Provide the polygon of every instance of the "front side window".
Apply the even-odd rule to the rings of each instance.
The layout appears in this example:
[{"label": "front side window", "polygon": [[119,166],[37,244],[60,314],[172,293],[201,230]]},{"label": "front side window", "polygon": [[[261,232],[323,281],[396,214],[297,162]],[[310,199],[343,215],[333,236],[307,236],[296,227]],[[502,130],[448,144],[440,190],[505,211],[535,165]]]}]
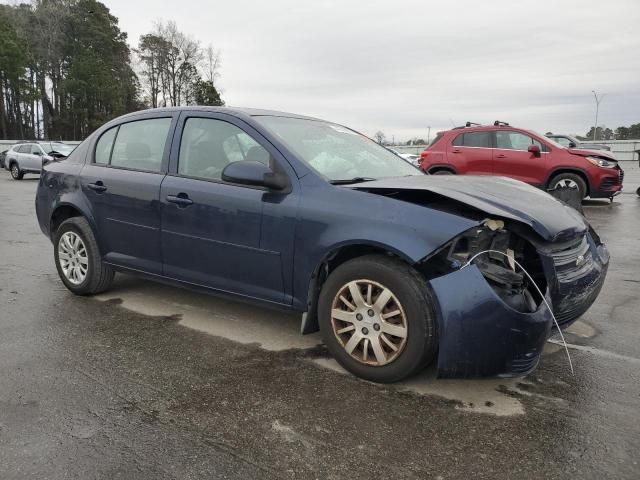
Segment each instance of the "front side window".
[{"label": "front side window", "polygon": [[163,154],[172,118],[156,118],[154,119],[142,120],[126,123],[119,126],[111,154],[110,165],[113,166],[155,172],[161,171]]},{"label": "front side window", "polygon": [[186,176],[214,180],[220,180],[223,169],[230,163],[241,161],[257,161],[270,166],[271,158],[269,152],[245,132],[232,124],[221,120],[205,118],[189,118],[185,123],[182,136],[178,165],[178,174]]},{"label": "front side window", "polygon": [[526,151],[530,145],[536,145],[543,151],[545,150],[540,142],[527,135],[518,132],[502,131],[496,131],[496,146],[498,149],[517,150],[521,150]]},{"label": "front side window", "polygon": [[35,144],[34,143],[31,147],[31,149],[30,153],[33,155],[42,155],[42,151],[39,145]]},{"label": "front side window", "polygon": [[317,120],[270,116],[253,117],[268,129],[293,151],[303,161],[313,169],[328,180],[334,182],[349,183],[389,177],[424,175],[421,171],[374,141],[354,131],[339,125]]}]

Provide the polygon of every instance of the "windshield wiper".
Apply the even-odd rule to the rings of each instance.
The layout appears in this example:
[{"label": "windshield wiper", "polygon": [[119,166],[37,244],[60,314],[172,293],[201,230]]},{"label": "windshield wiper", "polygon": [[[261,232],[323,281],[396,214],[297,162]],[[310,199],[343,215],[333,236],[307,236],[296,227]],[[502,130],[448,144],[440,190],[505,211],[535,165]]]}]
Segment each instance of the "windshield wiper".
[{"label": "windshield wiper", "polygon": [[359,183],[378,180],[376,178],[368,177],[354,177],[350,179],[343,179],[331,180],[328,182],[334,185],[343,185]]}]

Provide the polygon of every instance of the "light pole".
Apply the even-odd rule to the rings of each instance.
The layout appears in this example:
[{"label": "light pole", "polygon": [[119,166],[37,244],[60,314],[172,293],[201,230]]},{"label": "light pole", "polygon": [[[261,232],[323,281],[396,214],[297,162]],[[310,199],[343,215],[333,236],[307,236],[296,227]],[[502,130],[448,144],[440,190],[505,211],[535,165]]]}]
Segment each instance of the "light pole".
[{"label": "light pole", "polygon": [[431,126],[428,126],[428,132],[427,141],[427,145],[431,144],[430,143],[430,132]]},{"label": "light pole", "polygon": [[594,129],[593,134],[593,139],[595,142],[596,138],[596,137],[598,122],[599,105],[603,98],[604,98],[605,94],[600,95],[600,98],[596,93],[596,91],[592,90],[592,92],[594,96],[596,104],[595,121]]}]

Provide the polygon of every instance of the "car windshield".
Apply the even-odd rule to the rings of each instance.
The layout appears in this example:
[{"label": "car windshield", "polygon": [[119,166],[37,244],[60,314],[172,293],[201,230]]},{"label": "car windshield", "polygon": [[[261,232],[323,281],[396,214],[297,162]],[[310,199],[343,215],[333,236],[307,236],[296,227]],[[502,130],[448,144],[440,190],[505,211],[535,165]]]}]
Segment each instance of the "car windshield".
[{"label": "car windshield", "polygon": [[64,155],[67,156],[75,149],[75,145],[70,145],[59,143],[51,143],[50,146],[51,144],[50,152],[54,151]]},{"label": "car windshield", "polygon": [[532,130],[528,130],[528,132],[532,134],[541,139],[543,139],[548,143],[557,148],[561,148],[563,149],[567,148],[567,147],[559,143],[552,138],[545,136],[542,135],[537,132]]},{"label": "car windshield", "polygon": [[288,117],[263,116],[255,118],[280,139],[308,165],[331,182],[353,183],[389,177],[423,175],[421,171],[390,151],[368,138],[346,127],[322,121],[292,118]]}]

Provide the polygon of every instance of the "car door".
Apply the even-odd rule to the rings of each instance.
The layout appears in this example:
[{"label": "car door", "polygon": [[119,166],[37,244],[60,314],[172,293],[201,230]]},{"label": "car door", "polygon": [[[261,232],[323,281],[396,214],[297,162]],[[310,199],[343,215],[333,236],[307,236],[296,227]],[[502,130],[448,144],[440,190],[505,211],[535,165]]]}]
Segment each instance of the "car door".
[{"label": "car door", "polygon": [[98,239],[103,256],[108,263],[154,274],[162,274],[162,264],[160,238],[160,206],[159,202],[160,186],[165,175],[168,162],[171,132],[177,115],[155,115],[138,116],[102,132],[92,146],[81,175],[82,190],[91,205],[98,231]]},{"label": "car door", "polygon": [[35,171],[40,171],[42,166],[42,162],[44,153],[40,145],[36,144],[32,144],[29,153],[25,156],[27,157],[26,164],[28,169]]},{"label": "car door", "polygon": [[16,149],[16,153],[15,157],[21,170],[29,169],[29,157],[31,149],[31,144],[20,144]]},{"label": "car door", "polygon": [[492,139],[490,131],[480,131],[478,132],[463,132],[455,137],[448,149],[447,156],[449,162],[453,164],[459,173],[478,175],[492,175]]},{"label": "car door", "polygon": [[[495,137],[496,148],[494,152],[493,168],[496,175],[506,176],[520,180],[533,185],[543,185],[548,170],[546,161],[548,149],[545,145],[532,137],[523,133],[517,131],[503,130],[496,130]],[[533,153],[526,150],[532,145],[537,145],[541,151],[540,157]]]},{"label": "car door", "polygon": [[275,148],[250,126],[232,116],[199,112],[185,113],[179,122],[173,143],[170,172],[162,183],[161,193],[162,213],[162,249],[165,276],[198,285],[273,302],[290,304],[291,298],[293,245],[295,230],[295,213],[297,202],[295,193],[270,192],[264,188],[230,184],[221,179],[222,169],[231,162],[246,160],[260,161],[269,165],[272,169],[282,171],[292,180],[294,176],[290,167]]}]

